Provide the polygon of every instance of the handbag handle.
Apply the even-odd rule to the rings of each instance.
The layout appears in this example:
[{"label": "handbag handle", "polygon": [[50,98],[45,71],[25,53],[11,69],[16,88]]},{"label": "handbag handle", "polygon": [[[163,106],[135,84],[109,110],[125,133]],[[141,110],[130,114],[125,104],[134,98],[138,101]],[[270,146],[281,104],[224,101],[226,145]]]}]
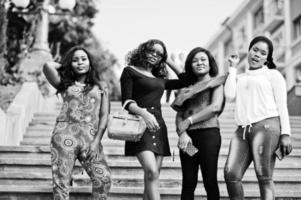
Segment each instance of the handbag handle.
[{"label": "handbag handle", "polygon": [[122,107],[122,111],[124,111],[126,106],[130,103],[136,103],[136,101],[129,99],[125,101]]},{"label": "handbag handle", "polygon": [[[122,107],[122,110],[120,111],[124,112],[125,111],[125,107],[130,103],[136,103],[136,101],[129,99],[125,101]],[[125,116],[125,122],[124,122],[125,124],[128,120],[127,116],[126,118]],[[136,116],[135,114],[134,116]]]}]

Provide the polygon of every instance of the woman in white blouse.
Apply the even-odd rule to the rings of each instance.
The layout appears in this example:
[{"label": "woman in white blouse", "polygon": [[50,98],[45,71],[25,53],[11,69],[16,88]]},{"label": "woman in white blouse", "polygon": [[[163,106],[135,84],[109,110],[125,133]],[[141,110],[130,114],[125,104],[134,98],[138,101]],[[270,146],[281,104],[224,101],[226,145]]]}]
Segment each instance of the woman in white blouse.
[{"label": "woman in white blouse", "polygon": [[229,75],[225,85],[225,94],[226,98],[235,102],[235,120],[238,127],[231,141],[229,152],[225,167],[224,174],[230,199],[244,199],[244,194],[241,180],[245,172],[253,160],[254,166],[258,181],[260,190],[260,195],[262,200],[270,200],[275,199],[273,177],[273,171],[275,164],[276,152],[279,148],[280,156],[287,156],[292,150],[290,135],[291,134],[287,106],[287,95],[286,84],[284,79],[280,72],[276,70],[276,66],[273,61],[273,44],[269,39],[263,36],[258,36],[251,41],[248,54],[248,61],[249,67],[247,71],[237,77],[236,70],[236,66],[239,60],[237,55],[230,56],[229,61],[230,65],[229,70]]}]

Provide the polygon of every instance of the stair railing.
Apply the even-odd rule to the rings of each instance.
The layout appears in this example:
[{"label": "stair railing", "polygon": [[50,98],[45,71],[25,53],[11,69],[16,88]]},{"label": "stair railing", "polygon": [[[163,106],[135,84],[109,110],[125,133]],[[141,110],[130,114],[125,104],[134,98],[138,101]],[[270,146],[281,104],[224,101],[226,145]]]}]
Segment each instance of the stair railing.
[{"label": "stair railing", "polygon": [[36,82],[26,82],[22,85],[21,89],[14,99],[8,108],[6,114],[0,109],[0,145],[7,146],[15,146],[20,144],[20,142],[23,138],[24,133],[26,132],[26,128],[33,117],[34,113],[44,110],[47,108],[46,102],[40,91]]}]

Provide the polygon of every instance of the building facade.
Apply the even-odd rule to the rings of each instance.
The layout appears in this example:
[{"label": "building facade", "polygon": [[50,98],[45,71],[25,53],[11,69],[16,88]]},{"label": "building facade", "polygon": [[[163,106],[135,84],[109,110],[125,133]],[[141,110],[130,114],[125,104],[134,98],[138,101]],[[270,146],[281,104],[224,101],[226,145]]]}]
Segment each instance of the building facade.
[{"label": "building facade", "polygon": [[211,39],[206,46],[213,54],[218,63],[222,73],[227,71],[228,65],[227,59],[231,51],[235,50],[239,52],[240,60],[238,70],[240,73],[245,71],[247,67],[247,58],[248,46],[253,37],[260,35],[265,35],[273,41],[274,47],[274,60],[278,69],[286,77],[288,91],[297,83],[301,81],[301,0],[245,0],[232,15],[224,21],[219,31]]}]

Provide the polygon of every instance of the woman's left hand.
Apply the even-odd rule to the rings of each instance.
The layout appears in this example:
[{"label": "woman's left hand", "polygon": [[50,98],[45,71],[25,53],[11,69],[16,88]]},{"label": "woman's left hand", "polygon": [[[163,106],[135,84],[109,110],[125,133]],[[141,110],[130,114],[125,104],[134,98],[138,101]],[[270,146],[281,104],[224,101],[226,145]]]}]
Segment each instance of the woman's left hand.
[{"label": "woman's left hand", "polygon": [[283,156],[285,156],[289,155],[292,151],[292,143],[289,135],[285,134],[284,134],[280,136],[279,147],[281,152]]},{"label": "woman's left hand", "polygon": [[186,119],[186,120],[179,122],[178,127],[177,128],[179,133],[182,133],[187,130],[190,125],[190,121]]},{"label": "woman's left hand", "polygon": [[100,156],[100,153],[102,146],[100,142],[96,140],[93,140],[90,144],[86,152],[86,159],[88,162],[95,161],[99,160]]}]

